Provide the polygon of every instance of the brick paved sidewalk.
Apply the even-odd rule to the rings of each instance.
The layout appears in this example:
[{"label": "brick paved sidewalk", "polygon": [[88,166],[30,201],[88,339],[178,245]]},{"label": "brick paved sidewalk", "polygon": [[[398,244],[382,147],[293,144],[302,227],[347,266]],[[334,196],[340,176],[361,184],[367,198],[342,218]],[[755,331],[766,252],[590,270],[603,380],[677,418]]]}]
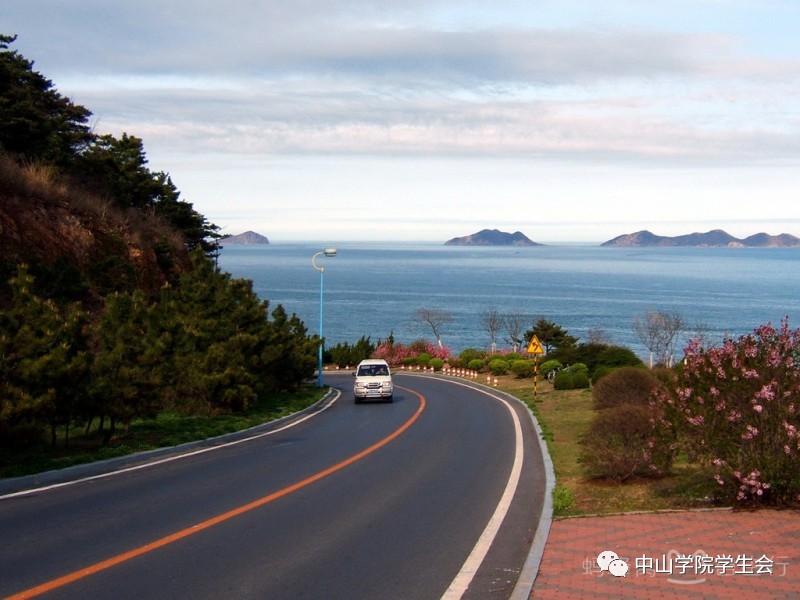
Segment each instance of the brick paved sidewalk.
[{"label": "brick paved sidewalk", "polygon": [[[777,598],[800,599],[800,511],[777,511],[735,512],[728,510],[642,513],[613,516],[562,519],[553,521],[531,598],[692,598],[715,599],[744,598]],[[629,565],[626,577],[614,576],[608,571],[601,571],[596,562],[598,554],[607,550],[613,551]]]}]

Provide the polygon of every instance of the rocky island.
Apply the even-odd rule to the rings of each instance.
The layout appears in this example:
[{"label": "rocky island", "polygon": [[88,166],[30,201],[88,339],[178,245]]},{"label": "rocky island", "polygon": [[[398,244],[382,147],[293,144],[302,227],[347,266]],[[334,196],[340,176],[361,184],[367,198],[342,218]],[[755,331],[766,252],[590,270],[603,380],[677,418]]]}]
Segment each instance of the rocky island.
[{"label": "rocky island", "polygon": [[224,245],[265,245],[270,243],[267,237],[251,231],[247,231],[240,234],[227,237],[223,240]]},{"label": "rocky island", "polygon": [[735,237],[722,230],[713,230],[703,233],[695,233],[672,237],[656,235],[649,231],[643,230],[635,233],[622,235],[605,242],[600,246],[611,247],[773,247],[777,248],[800,247],[800,238],[785,233],[775,236],[764,233],[760,233],[741,239]]},{"label": "rocky island", "polygon": [[444,243],[448,246],[540,246],[542,245],[531,240],[522,233],[518,231],[514,233],[503,232],[496,229],[485,229],[473,234],[462,237],[453,238]]}]

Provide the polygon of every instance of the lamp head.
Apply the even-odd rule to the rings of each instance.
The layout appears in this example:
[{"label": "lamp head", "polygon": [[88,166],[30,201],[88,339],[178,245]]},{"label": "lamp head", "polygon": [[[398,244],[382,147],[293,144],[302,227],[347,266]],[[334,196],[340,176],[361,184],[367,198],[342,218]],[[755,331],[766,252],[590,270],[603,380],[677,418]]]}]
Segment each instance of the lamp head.
[{"label": "lamp head", "polygon": [[324,251],[324,255],[327,257],[335,257],[337,253],[336,249],[334,248],[329,248]]}]

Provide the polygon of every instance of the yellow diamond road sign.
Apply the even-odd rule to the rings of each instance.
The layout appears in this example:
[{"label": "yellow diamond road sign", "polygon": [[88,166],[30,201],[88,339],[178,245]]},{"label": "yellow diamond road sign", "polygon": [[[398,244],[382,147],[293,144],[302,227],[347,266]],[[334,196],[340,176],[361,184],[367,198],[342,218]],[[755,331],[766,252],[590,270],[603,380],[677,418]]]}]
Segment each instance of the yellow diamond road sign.
[{"label": "yellow diamond road sign", "polygon": [[527,353],[540,355],[544,353],[543,347],[535,334],[529,344],[527,349]]}]

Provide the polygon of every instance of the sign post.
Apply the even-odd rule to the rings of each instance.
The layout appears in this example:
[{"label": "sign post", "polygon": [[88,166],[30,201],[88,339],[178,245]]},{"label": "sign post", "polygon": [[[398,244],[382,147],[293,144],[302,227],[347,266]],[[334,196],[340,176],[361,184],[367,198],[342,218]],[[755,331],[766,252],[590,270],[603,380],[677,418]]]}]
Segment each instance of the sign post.
[{"label": "sign post", "polygon": [[527,351],[528,354],[533,354],[534,362],[534,403],[537,399],[538,371],[538,359],[540,355],[545,354],[541,343],[536,335],[534,335],[531,340],[528,346]]}]

